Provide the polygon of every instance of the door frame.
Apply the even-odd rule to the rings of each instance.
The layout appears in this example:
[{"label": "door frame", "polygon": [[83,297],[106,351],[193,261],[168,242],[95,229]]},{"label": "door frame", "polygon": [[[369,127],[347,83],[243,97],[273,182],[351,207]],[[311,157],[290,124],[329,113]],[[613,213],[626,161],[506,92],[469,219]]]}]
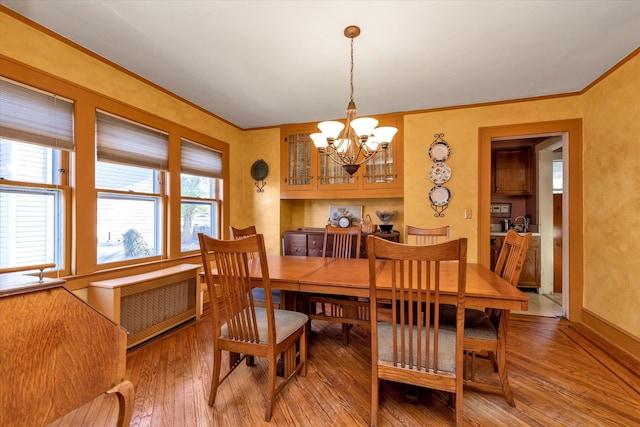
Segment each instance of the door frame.
[{"label": "door frame", "polygon": [[490,263],[490,213],[491,191],[491,139],[499,138],[551,134],[566,134],[566,140],[563,144],[563,158],[565,181],[568,195],[563,202],[566,212],[567,221],[563,226],[563,246],[567,253],[562,257],[567,260],[567,269],[563,268],[563,294],[568,295],[568,300],[564,310],[571,321],[580,322],[583,297],[583,232],[582,149],[582,118],[555,121],[505,125],[479,128],[478,203],[478,262],[488,267]]}]

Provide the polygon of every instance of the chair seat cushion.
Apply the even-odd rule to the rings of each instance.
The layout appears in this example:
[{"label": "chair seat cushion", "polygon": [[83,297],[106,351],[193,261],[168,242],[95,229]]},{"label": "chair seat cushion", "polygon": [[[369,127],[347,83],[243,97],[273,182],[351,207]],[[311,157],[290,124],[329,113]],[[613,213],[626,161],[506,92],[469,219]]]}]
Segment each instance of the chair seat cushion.
[{"label": "chair seat cushion", "polygon": [[[439,331],[438,358],[438,370],[446,372],[455,373],[455,363],[456,335],[455,330],[441,329]],[[379,322],[377,325],[378,349],[378,360],[383,362],[393,363],[393,323]],[[417,359],[417,342],[418,326],[412,326],[412,331],[414,343],[412,362],[415,366]],[[434,331],[430,328],[430,337],[429,341],[430,345],[429,353],[431,357],[428,368],[433,369],[433,339]],[[425,370],[426,364],[426,356],[423,348],[421,354],[420,368]],[[423,347],[426,340],[426,328],[422,327],[420,331],[422,335],[421,340]],[[400,343],[402,331],[399,326],[396,331],[397,338],[397,342]],[[405,364],[409,363],[408,350],[405,354]],[[400,349],[398,349],[397,360],[401,362]],[[403,333],[408,334],[408,327]]]},{"label": "chair seat cushion", "polygon": [[[465,338],[488,340],[497,340],[497,332],[486,313],[482,310],[470,309],[465,309],[465,330],[464,334]],[[456,318],[456,307],[449,305],[440,305],[440,327],[449,330],[455,330]]]},{"label": "chair seat cushion", "polygon": [[[276,336],[276,342],[280,343],[308,322],[308,316],[302,313],[286,310],[274,309]],[[268,335],[267,312],[265,307],[255,307],[256,320],[258,327],[258,333],[261,344],[268,344]],[[225,338],[229,338],[227,322],[221,326],[221,337]]]},{"label": "chair seat cushion", "polygon": [[[252,289],[252,292],[254,301],[263,302],[261,303],[266,303],[266,297],[264,292],[264,288],[256,287]],[[281,300],[281,290],[272,290],[272,302],[279,305]]]}]

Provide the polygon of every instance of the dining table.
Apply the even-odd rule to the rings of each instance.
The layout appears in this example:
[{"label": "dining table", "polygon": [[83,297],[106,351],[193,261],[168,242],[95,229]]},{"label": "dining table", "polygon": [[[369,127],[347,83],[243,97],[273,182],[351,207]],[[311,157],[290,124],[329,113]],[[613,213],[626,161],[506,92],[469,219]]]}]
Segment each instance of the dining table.
[{"label": "dining table", "polygon": [[[338,259],[318,257],[267,255],[267,261],[271,287],[285,291],[285,308],[295,308],[295,295],[300,292],[345,296],[361,297],[365,298],[369,297],[369,259]],[[483,265],[475,263],[467,263],[465,302],[467,308],[483,309],[488,308],[527,311],[529,296]],[[457,261],[441,262],[440,302],[454,305],[457,297]],[[388,264],[383,260],[377,260],[376,274],[379,274],[378,287],[385,287],[385,277],[389,275]],[[262,279],[260,264],[254,260],[249,261],[250,276],[260,283]],[[200,277],[204,281],[204,273]]]}]

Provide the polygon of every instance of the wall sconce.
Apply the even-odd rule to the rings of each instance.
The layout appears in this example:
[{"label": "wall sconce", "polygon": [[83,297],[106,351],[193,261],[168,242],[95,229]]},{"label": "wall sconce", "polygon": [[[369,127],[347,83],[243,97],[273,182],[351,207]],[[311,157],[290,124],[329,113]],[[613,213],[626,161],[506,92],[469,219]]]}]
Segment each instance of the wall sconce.
[{"label": "wall sconce", "polygon": [[264,192],[263,188],[266,186],[266,181],[263,180],[268,174],[268,165],[264,160],[260,159],[255,161],[251,167],[251,176],[255,181],[255,185],[257,188],[257,192],[260,193]]}]

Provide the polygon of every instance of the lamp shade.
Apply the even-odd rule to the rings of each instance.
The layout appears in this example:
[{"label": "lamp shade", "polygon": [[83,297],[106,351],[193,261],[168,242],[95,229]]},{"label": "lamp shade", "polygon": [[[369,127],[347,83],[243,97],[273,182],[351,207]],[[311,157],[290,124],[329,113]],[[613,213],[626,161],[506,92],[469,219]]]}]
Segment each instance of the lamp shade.
[{"label": "lamp shade", "polygon": [[318,123],[318,127],[322,133],[327,138],[337,138],[340,133],[344,128],[344,124],[340,122],[334,121],[326,121]]},{"label": "lamp shade", "polygon": [[351,121],[351,127],[355,130],[357,137],[367,136],[371,135],[375,127],[377,126],[378,122],[376,119],[367,117],[362,117]]},{"label": "lamp shade", "polygon": [[325,148],[327,147],[328,143],[325,135],[321,133],[313,133],[309,135],[317,149]]},{"label": "lamp shade", "polygon": [[379,143],[378,139],[374,136],[373,137],[369,137],[366,143],[367,148],[371,151],[377,151],[378,149]]},{"label": "lamp shade", "polygon": [[389,143],[394,137],[398,130],[397,128],[389,126],[385,126],[374,129],[373,133],[375,136],[378,143]]}]

